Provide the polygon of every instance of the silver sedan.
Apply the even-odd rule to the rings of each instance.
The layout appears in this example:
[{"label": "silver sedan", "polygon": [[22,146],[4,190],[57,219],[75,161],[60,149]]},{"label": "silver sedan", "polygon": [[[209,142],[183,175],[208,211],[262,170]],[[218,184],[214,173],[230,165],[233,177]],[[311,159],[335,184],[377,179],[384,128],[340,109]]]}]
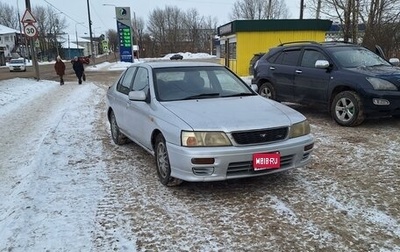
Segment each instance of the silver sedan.
[{"label": "silver sedan", "polygon": [[199,182],[204,181],[214,181],[265,175],[304,166],[310,162],[314,142],[307,119],[300,113],[285,105],[260,96],[240,78],[224,66],[212,63],[186,62],[151,62],[134,64],[125,70],[117,81],[108,89],[107,96],[108,109],[107,113],[113,141],[117,144],[123,144],[131,140],[155,156],[157,172],[161,183],[168,186],[178,185],[183,181]]}]

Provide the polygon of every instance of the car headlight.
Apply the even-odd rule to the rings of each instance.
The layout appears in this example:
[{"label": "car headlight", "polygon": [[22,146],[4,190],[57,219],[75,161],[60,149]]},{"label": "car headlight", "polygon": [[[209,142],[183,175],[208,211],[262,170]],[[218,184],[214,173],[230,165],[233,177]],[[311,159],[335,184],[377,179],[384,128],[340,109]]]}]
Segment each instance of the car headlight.
[{"label": "car headlight", "polygon": [[205,147],[226,146],[230,146],[232,145],[229,139],[225,133],[223,132],[200,132],[186,131],[182,131],[181,134],[181,142],[182,146],[193,147]]},{"label": "car headlight", "polygon": [[305,121],[298,123],[294,124],[290,127],[289,138],[294,138],[309,134],[310,134],[310,126],[308,121],[306,119]]},{"label": "car headlight", "polygon": [[392,83],[390,82],[379,78],[367,77],[366,79],[369,81],[375,90],[391,90],[396,91],[398,90],[396,86]]}]

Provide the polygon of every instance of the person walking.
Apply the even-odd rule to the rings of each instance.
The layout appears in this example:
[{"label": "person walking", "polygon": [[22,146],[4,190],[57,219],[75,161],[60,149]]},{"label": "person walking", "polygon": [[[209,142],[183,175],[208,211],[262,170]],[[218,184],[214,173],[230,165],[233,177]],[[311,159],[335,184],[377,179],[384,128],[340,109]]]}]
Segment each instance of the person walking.
[{"label": "person walking", "polygon": [[60,56],[57,56],[55,65],[54,66],[56,73],[60,78],[60,85],[64,85],[64,83],[63,76],[65,75],[65,71],[66,67]]},{"label": "person walking", "polygon": [[79,60],[77,56],[75,56],[73,62],[72,60],[73,68],[73,69],[78,79],[78,84],[82,84],[82,79],[84,72],[84,70],[83,63]]}]

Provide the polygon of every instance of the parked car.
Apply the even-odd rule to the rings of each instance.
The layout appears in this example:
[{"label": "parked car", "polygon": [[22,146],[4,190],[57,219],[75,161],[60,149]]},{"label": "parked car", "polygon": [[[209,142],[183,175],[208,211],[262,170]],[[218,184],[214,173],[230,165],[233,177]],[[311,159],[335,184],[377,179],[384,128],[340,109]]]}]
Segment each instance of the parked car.
[{"label": "parked car", "polygon": [[400,68],[392,64],[398,64],[399,59],[393,58],[388,61],[364,47],[352,44],[340,42],[327,42],[323,43],[307,42],[282,44],[269,50],[256,64],[252,83],[257,85],[259,93],[263,96],[282,102],[292,102],[306,104],[316,104],[327,109],[338,124],[344,126],[355,126],[361,124],[365,118],[372,117],[392,116],[400,117]]},{"label": "parked car", "polygon": [[23,58],[15,58],[10,60],[8,64],[8,65],[10,72],[17,71],[26,71],[26,66],[25,59]]},{"label": "parked car", "polygon": [[224,66],[215,63],[197,62],[148,62],[133,65],[126,69],[118,80],[108,89],[107,96],[108,109],[107,113],[113,141],[117,144],[124,144],[130,139],[154,156],[159,180],[166,186],[178,185],[183,181],[216,181],[265,175],[303,166],[309,163],[314,142],[307,119],[300,113],[283,104],[263,98],[240,78]]},{"label": "parked car", "polygon": [[179,54],[175,54],[171,56],[170,59],[171,60],[183,60],[183,56]]}]

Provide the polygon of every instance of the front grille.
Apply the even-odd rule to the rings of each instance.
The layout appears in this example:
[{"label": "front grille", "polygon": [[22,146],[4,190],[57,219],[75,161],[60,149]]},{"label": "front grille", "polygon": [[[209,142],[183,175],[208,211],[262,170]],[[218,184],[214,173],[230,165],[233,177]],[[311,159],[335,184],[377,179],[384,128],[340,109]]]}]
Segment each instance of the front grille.
[{"label": "front grille", "polygon": [[[230,163],[227,170],[227,176],[244,175],[248,175],[259,174],[268,173],[276,169],[268,169],[259,171],[255,171],[254,172],[252,160],[247,162],[240,162]],[[294,155],[289,155],[287,156],[282,156],[280,159],[280,168],[286,168],[292,165]]]},{"label": "front grille", "polygon": [[287,137],[288,131],[288,127],[283,127],[285,128],[267,129],[253,131],[239,132],[233,132],[232,135],[233,138],[237,144],[245,145],[246,144],[253,144],[266,143],[273,142],[285,139]]}]

